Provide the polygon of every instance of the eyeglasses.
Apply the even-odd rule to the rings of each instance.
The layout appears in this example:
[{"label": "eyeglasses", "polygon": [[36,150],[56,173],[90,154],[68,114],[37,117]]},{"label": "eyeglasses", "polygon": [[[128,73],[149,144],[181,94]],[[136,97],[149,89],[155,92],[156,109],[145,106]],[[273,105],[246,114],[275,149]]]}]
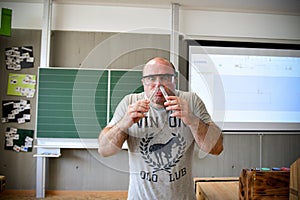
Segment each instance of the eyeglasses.
[{"label": "eyeglasses", "polygon": [[167,84],[174,83],[174,82],[176,75],[174,74],[154,74],[156,75],[151,75],[143,76],[142,79],[146,85],[152,85],[156,83],[158,79],[161,84]]}]

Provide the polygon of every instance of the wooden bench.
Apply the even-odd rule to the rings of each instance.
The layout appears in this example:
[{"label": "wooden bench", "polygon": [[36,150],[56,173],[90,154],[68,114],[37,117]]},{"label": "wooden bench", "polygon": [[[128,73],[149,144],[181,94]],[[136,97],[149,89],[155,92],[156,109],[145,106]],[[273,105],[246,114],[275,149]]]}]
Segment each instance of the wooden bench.
[{"label": "wooden bench", "polygon": [[197,200],[219,200],[217,199],[224,200],[238,200],[239,198],[239,177],[216,177],[214,178],[194,178],[195,185],[195,189]]}]

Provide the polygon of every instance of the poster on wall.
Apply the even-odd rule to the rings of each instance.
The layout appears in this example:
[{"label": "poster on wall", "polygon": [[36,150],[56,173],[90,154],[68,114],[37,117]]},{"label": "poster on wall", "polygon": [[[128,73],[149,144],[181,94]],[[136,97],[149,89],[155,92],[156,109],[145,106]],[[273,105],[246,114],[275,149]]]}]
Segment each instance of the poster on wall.
[{"label": "poster on wall", "polygon": [[17,101],[13,100],[5,100],[3,101],[2,102],[2,123],[12,122],[16,122],[20,124],[27,123],[25,122],[30,122],[30,117],[31,119],[30,112],[31,107],[30,105],[30,101],[28,100],[21,100]]},{"label": "poster on wall", "polygon": [[6,48],[5,51],[5,55],[6,69],[9,70],[20,70],[26,68],[30,68],[34,67],[33,47],[31,46],[23,46],[21,47],[16,47]]},{"label": "poster on wall", "polygon": [[0,29],[0,35],[7,36],[11,36],[11,31],[12,15],[12,9],[5,8],[1,8],[0,13],[0,20],[1,24]]},{"label": "poster on wall", "polygon": [[36,80],[36,76],[35,75],[25,74],[19,74],[9,73],[8,81],[7,94],[8,95],[20,96],[24,96],[30,98],[34,97],[35,91]]},{"label": "poster on wall", "polygon": [[30,152],[32,151],[33,143],[33,139],[34,131],[32,130],[20,129],[9,127],[7,127],[5,134],[5,145],[4,149],[7,150],[13,150],[17,152]]}]

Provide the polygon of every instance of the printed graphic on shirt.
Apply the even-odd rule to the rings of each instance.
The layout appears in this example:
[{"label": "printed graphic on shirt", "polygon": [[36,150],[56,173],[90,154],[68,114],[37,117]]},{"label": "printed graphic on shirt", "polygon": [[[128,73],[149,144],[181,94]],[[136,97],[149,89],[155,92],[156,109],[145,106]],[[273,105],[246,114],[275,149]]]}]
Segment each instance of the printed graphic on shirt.
[{"label": "printed graphic on shirt", "polygon": [[175,167],[182,157],[184,153],[186,145],[186,142],[184,138],[179,134],[172,133],[170,139],[167,141],[163,143],[155,143],[152,141],[154,137],[154,133],[150,133],[152,134],[146,134],[144,138],[142,138],[139,147],[140,145],[140,152],[144,161],[148,164],[148,166],[152,167],[152,173],[154,173],[162,170],[166,172],[171,173],[171,168]]}]

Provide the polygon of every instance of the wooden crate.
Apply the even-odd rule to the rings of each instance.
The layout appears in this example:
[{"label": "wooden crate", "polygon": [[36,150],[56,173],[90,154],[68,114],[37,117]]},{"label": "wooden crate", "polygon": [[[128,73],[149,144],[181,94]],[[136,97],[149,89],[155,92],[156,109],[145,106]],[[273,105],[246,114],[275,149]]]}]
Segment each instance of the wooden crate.
[{"label": "wooden crate", "polygon": [[290,195],[289,199],[292,200],[299,200],[300,198],[300,158],[292,164],[290,170]]},{"label": "wooden crate", "polygon": [[0,175],[0,192],[3,192],[5,190],[6,182],[5,176]]},{"label": "wooden crate", "polygon": [[240,176],[239,181],[239,200],[266,199],[289,199],[289,187],[290,171],[254,171],[246,169],[243,169]]}]

